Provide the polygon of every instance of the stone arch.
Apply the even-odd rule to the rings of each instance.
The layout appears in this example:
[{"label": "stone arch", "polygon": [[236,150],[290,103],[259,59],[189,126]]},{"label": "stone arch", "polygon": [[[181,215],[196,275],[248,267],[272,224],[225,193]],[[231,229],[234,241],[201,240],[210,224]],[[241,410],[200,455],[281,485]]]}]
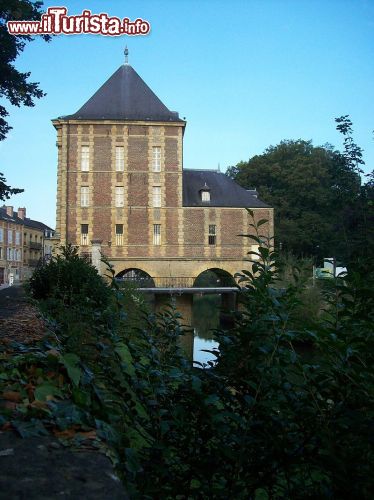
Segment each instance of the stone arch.
[{"label": "stone arch", "polygon": [[236,286],[236,282],[233,276],[227,271],[223,269],[219,268],[208,268],[199,273],[195,279],[192,287],[229,287]]},{"label": "stone arch", "polygon": [[[192,313],[193,323],[197,331],[205,331],[206,338],[211,338],[211,332],[220,326],[227,327],[232,326],[233,318],[232,313],[236,308],[236,293],[228,290],[226,293],[222,290],[217,293],[212,290],[212,294],[208,293],[200,294],[194,294]],[[229,288],[238,286],[232,274],[228,271],[224,269],[216,267],[211,267],[200,272],[194,280],[193,287],[212,288]]]},{"label": "stone arch", "polygon": [[146,272],[141,269],[137,268],[128,268],[121,271],[116,275],[116,279],[122,280],[125,282],[134,283],[137,287],[142,288],[155,288],[155,282],[153,278]]}]

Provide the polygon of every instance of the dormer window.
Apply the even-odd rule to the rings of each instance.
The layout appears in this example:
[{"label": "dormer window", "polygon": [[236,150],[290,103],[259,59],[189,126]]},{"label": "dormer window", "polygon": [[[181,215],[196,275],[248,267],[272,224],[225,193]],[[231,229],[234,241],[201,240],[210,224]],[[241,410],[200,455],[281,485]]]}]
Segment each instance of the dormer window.
[{"label": "dormer window", "polygon": [[210,192],[205,190],[202,190],[201,193],[201,198],[202,202],[210,202]]},{"label": "dormer window", "polygon": [[211,200],[210,190],[209,186],[205,182],[203,187],[199,190],[201,198],[201,201],[204,203],[209,203]]}]

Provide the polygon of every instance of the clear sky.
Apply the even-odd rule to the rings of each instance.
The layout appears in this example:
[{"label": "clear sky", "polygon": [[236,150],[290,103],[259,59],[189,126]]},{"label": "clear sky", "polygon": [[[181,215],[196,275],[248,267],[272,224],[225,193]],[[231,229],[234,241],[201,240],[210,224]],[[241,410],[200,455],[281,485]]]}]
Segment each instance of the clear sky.
[{"label": "clear sky", "polygon": [[147,19],[151,25],[151,33],[144,37],[106,37],[98,35],[55,36],[50,44],[38,39],[27,46],[24,52],[16,61],[17,69],[32,72],[30,81],[37,81],[47,94],[34,108],[14,108],[7,105],[13,129],[6,140],[0,143],[0,169],[13,187],[22,187],[26,191],[7,202],[15,207],[26,206],[28,216],[55,227],[56,172],[57,156],[56,135],[50,119],[77,111],[123,62],[123,48],[127,44],[130,52],[128,61],[170,110],[178,111],[187,121],[184,145],[184,166],[188,168],[225,168],[262,152],[270,145],[274,145],[285,139],[312,139],[314,145],[330,143],[341,150],[342,138],[335,130],[334,118],[349,113],[354,125],[354,139],[363,148],[367,171],[374,167],[374,98],[374,0],[186,0],[68,1],[62,3],[45,1],[43,6],[67,6],[69,14],[80,14],[84,8],[96,13],[105,12],[112,16]]}]

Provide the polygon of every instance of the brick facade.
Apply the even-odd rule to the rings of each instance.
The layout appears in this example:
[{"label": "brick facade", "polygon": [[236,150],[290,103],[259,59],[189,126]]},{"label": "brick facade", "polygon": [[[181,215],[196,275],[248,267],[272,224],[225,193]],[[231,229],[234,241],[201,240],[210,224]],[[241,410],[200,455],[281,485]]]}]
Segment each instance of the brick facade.
[{"label": "brick facade", "polygon": [[[126,269],[136,267],[144,270],[157,280],[171,275],[180,276],[196,276],[201,267],[206,269],[219,267],[231,273],[241,270],[252,240],[237,235],[249,232],[250,217],[245,209],[232,207],[182,207],[182,157],[183,125],[159,123],[143,124],[110,122],[103,124],[97,122],[83,123],[60,119],[53,122],[58,132],[59,163],[58,168],[57,231],[63,244],[70,243],[80,246],[82,251],[89,252],[93,238],[101,240],[101,250],[110,260],[118,273]],[[273,214],[270,208],[253,209],[257,219],[266,218],[270,222],[261,228],[270,236],[273,232]],[[161,172],[153,172],[152,148],[156,146],[161,148]],[[123,172],[116,171],[115,146],[124,147],[124,163]],[[89,146],[89,171],[82,171],[81,158],[81,146]],[[153,224],[161,224],[161,245],[155,245],[153,241]],[[82,207],[81,192],[82,185],[89,188],[88,207]],[[154,207],[153,190],[159,186],[161,193],[161,207]],[[216,227],[216,245],[209,245],[209,227],[213,223]],[[123,207],[116,207],[116,190],[119,186],[123,188]],[[87,245],[82,245],[81,224],[88,225]],[[123,225],[123,234],[120,244],[116,240],[116,225]]]},{"label": "brick facade", "polygon": [[[175,278],[182,277],[191,284],[196,276],[206,269],[219,268],[233,274],[243,268],[243,260],[252,248],[250,239],[237,236],[248,232],[250,219],[247,210],[224,203],[208,206],[183,205],[183,136],[186,123],[165,107],[129,65],[123,65],[76,114],[52,120],[57,132],[58,158],[56,231],[63,245],[71,243],[80,247],[82,253],[92,252],[92,240],[99,240],[101,252],[109,258],[117,273],[134,268],[141,269],[151,275],[157,284],[163,284]],[[273,233],[273,214],[271,208],[253,208],[257,219],[264,218],[270,221],[261,228],[271,237]]]}]

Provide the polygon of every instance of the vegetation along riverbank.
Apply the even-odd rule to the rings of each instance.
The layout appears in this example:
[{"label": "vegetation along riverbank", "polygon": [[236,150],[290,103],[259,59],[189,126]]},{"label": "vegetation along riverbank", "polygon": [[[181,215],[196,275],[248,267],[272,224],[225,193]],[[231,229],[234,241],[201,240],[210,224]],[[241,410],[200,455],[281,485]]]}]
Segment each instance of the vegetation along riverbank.
[{"label": "vegetation along riverbank", "polygon": [[[178,313],[170,308],[156,315],[146,309],[135,294],[121,291],[114,279],[105,282],[91,265],[79,257],[72,247],[65,248],[63,254],[37,270],[30,282],[30,294],[46,320],[47,334],[31,346],[15,346],[12,355],[2,346],[0,398],[9,402],[9,393],[13,394],[13,405],[2,404],[0,425],[3,429],[12,428],[24,435],[52,434],[78,443],[89,437],[92,446],[103,447],[110,456],[131,498],[294,498],[370,498],[374,487],[372,471],[374,464],[372,423],[374,393],[372,312],[373,298],[373,275],[358,265],[351,268],[344,280],[338,278],[318,288],[325,304],[323,313],[304,320],[295,311],[302,311],[306,286],[296,268],[288,284],[278,282],[282,275],[275,256],[257,228],[257,236],[252,236],[260,245],[252,270],[241,273],[243,313],[236,316],[234,328],[228,331],[217,331],[215,335],[221,346],[213,369],[195,369],[180,348],[179,341],[183,331]],[[308,345],[307,356],[300,345]]]}]

